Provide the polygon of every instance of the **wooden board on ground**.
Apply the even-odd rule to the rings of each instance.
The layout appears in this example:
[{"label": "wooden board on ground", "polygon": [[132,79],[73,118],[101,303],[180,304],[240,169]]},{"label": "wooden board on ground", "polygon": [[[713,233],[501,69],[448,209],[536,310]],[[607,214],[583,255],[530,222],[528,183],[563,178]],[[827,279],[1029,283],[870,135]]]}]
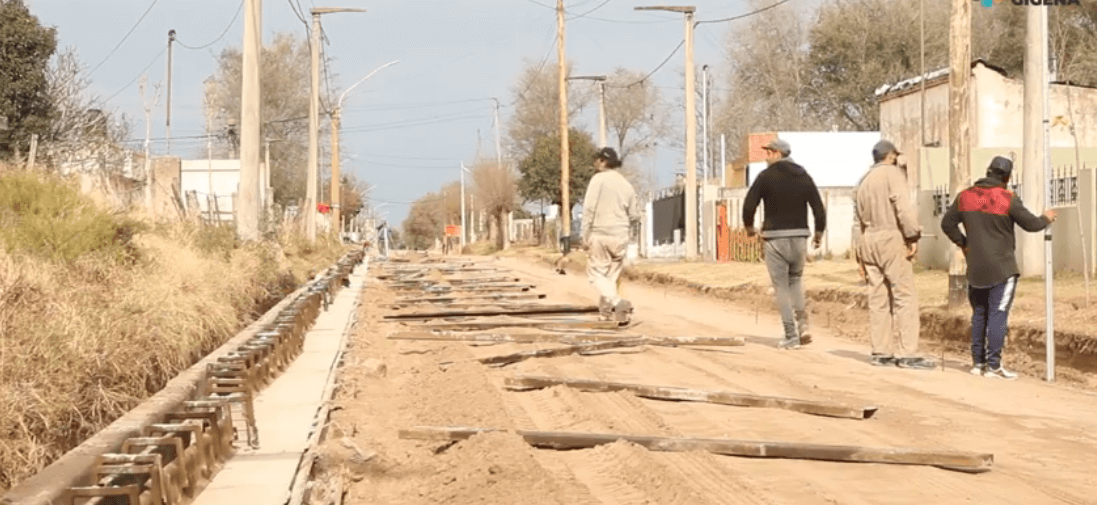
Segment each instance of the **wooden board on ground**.
[{"label": "wooden board on ground", "polygon": [[418,297],[397,298],[393,304],[406,304],[441,303],[471,300],[494,300],[498,301],[519,300],[544,299],[547,295],[543,293],[500,293],[496,294],[450,295]]},{"label": "wooden board on ground", "polygon": [[715,391],[666,386],[656,386],[599,381],[536,376],[519,376],[505,379],[507,389],[519,390],[542,389],[561,385],[587,392],[600,392],[629,391],[641,397],[660,400],[704,402],[732,406],[771,408],[788,410],[807,414],[831,417],[855,419],[869,419],[879,408],[875,406],[867,406],[857,407],[838,403],[736,393],[727,391]]},{"label": "wooden board on ground", "polygon": [[[570,344],[575,343],[621,340],[622,336],[618,333],[588,334],[562,333],[494,333],[482,334],[459,332],[397,332],[386,337],[395,340],[447,341],[530,343],[542,343],[546,342]],[[742,346],[746,344],[742,337],[666,337],[638,335],[632,338],[644,341],[644,344],[664,346],[692,345],[705,346]]]},{"label": "wooden board on ground", "polygon": [[[537,358],[559,357],[574,354],[583,354],[642,346],[645,342],[635,339],[624,339],[620,340],[573,345],[546,349],[532,350],[473,359],[485,365],[504,366],[528,359]],[[451,364],[453,362],[442,362],[440,366]]]},{"label": "wooden board on ground", "polygon": [[[817,460],[843,462],[876,463],[930,466],[971,473],[988,472],[993,464],[993,455],[986,453],[898,448],[875,448],[871,447],[722,439],[681,438],[635,435],[517,430],[517,434],[534,447],[561,450],[586,449],[622,440],[633,443],[654,451],[673,452],[703,451],[723,455],[748,457]],[[399,437],[405,439],[448,441],[466,440],[475,434],[502,430],[460,427],[417,427],[399,431]]]},{"label": "wooden board on ground", "polygon": [[483,330],[512,327],[517,328],[531,328],[554,329],[580,328],[609,330],[623,328],[620,324],[614,321],[580,320],[525,320],[521,321],[475,321],[444,323],[435,323],[408,325],[406,321],[401,323],[412,327],[427,330]]},{"label": "wooden board on ground", "polygon": [[448,310],[428,312],[416,312],[386,315],[382,318],[392,320],[431,319],[453,317],[481,317],[505,315],[529,315],[598,313],[599,306],[582,305],[527,305],[511,307],[488,308],[477,310]]}]

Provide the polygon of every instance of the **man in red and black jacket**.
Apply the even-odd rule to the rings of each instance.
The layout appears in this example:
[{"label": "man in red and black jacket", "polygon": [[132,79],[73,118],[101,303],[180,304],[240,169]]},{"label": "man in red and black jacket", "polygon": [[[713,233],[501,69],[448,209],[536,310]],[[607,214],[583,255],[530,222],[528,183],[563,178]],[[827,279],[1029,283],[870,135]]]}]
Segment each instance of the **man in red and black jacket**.
[{"label": "man in red and black jacket", "polygon": [[[987,176],[959,194],[942,219],[941,226],[945,235],[963,251],[967,259],[967,275],[969,286],[969,301],[973,309],[972,324],[972,374],[1013,380],[1018,376],[1001,365],[1001,354],[1008,328],[1008,317],[1014,298],[1019,271],[1015,255],[1014,224],[1031,233],[1046,229],[1055,219],[1055,211],[1048,210],[1041,216],[1037,216],[1024,207],[1019,197],[1007,189],[1013,166],[1012,160],[999,156],[993,159],[988,167]],[[965,234],[958,228],[963,222]]]}]

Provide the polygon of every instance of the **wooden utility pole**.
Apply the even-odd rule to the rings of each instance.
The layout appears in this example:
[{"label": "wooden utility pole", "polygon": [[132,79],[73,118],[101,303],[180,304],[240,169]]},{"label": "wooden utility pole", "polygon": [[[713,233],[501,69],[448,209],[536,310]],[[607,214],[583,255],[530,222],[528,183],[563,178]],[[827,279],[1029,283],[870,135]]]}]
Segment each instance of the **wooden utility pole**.
[{"label": "wooden utility pole", "polygon": [[336,106],[332,113],[332,131],[331,135],[332,141],[331,168],[331,201],[332,223],[335,224],[340,223],[341,209],[340,211],[341,195],[339,140],[341,115],[340,112],[341,107]]},{"label": "wooden utility pole", "polygon": [[566,79],[565,38],[565,17],[563,0],[557,0],[558,48],[559,125],[561,144],[560,143],[561,177],[561,202],[560,209],[562,228],[562,236],[570,236],[571,224],[570,199],[569,190],[570,174],[568,118]]},{"label": "wooden utility pole", "polygon": [[259,240],[259,204],[258,200],[260,179],[259,167],[260,163],[260,67],[261,35],[260,0],[245,0],[244,33],[242,75],[240,146],[240,159],[241,167],[239,187],[239,208],[234,209],[237,219],[237,235],[244,240]]},{"label": "wooden utility pole", "polygon": [[[1043,175],[1043,134],[1041,121],[1044,117],[1042,91],[1046,75],[1047,49],[1040,42],[1047,25],[1042,23],[1041,13],[1045,8],[1026,9],[1026,33],[1024,63],[1023,120],[1024,124],[1021,172],[1021,193],[1025,206],[1041,212],[1045,206],[1045,194],[1046,182]],[[1032,276],[1041,275],[1043,268],[1043,234],[1031,233],[1022,233],[1018,238],[1020,249],[1020,271],[1022,276]]]},{"label": "wooden utility pole", "polygon": [[[971,102],[969,89],[971,73],[971,0],[952,0],[950,31],[950,89],[949,142],[951,162],[950,167],[950,192],[954,201],[958,193],[970,185],[970,138]],[[960,249],[952,245],[949,272],[949,295],[948,304],[950,308],[957,308],[966,303],[966,293],[967,289],[965,257]]]},{"label": "wooden utility pole", "polygon": [[696,135],[696,121],[693,32],[694,26],[694,11],[691,6],[685,13],[685,98],[686,146],[685,161],[686,181],[685,196],[686,260],[696,260],[698,253],[698,199],[696,169],[697,156]]},{"label": "wooden utility pole", "polygon": [[320,12],[312,11],[313,22],[311,48],[311,74],[308,158],[305,204],[302,210],[305,215],[306,234],[309,241],[314,243],[316,238],[317,186],[319,155],[319,104],[320,82]]}]

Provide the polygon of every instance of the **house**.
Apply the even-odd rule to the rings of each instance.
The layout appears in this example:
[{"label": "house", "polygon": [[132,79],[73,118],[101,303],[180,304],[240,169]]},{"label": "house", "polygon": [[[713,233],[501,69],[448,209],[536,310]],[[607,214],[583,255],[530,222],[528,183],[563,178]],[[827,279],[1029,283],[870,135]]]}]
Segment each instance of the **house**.
[{"label": "house", "polygon": [[[920,244],[919,262],[932,268],[947,268],[949,244],[939,231],[941,207],[950,191],[949,124],[949,69],[941,69],[921,76],[882,86],[875,91],[880,103],[880,134],[907,153],[912,196],[916,199],[926,236]],[[1086,259],[1081,253],[1084,248],[1091,259],[1097,232],[1092,204],[1094,191],[1092,169],[1097,163],[1097,149],[1097,89],[1054,83],[1050,87],[1050,101],[1052,163],[1057,174],[1051,184],[1072,190],[1058,203],[1071,211],[1062,213],[1053,230],[1055,237],[1055,267],[1080,271]],[[1003,70],[983,60],[974,60],[971,73],[971,179],[979,179],[993,155],[1012,156],[1015,161],[1014,182],[1023,181],[1024,87],[1021,81],[1008,78]]]}]

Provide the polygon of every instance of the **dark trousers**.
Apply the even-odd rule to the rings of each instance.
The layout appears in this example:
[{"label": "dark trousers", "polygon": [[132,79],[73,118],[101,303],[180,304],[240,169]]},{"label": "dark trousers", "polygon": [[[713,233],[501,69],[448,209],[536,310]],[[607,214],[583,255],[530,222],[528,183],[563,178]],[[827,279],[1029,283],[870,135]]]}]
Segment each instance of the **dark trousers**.
[{"label": "dark trousers", "polygon": [[972,324],[972,356],[974,365],[985,364],[988,368],[995,369],[1001,366],[1001,354],[1008,329],[1008,316],[1014,300],[1018,276],[1012,276],[1002,283],[988,288],[979,288],[969,287],[969,300],[973,309]]}]

